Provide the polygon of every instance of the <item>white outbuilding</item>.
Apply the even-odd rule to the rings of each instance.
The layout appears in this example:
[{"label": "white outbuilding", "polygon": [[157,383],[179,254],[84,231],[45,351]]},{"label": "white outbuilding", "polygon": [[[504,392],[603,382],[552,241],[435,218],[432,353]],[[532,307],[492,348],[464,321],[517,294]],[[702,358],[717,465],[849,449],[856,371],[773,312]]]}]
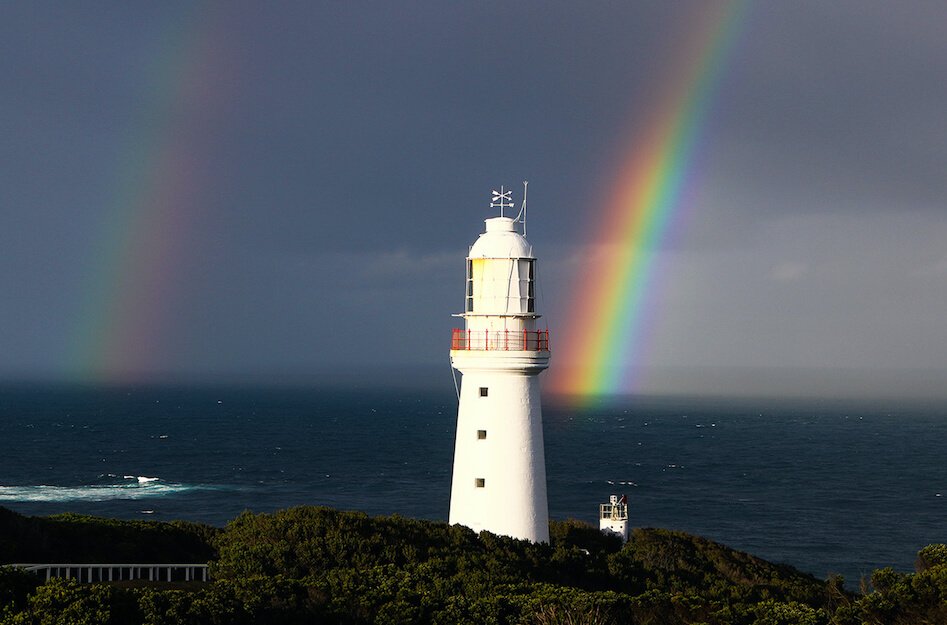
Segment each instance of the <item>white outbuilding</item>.
[{"label": "white outbuilding", "polygon": [[630,528],[628,522],[628,507],[626,495],[619,496],[614,494],[610,496],[608,503],[600,504],[600,530],[606,534],[618,536],[623,542],[627,542],[629,538]]}]

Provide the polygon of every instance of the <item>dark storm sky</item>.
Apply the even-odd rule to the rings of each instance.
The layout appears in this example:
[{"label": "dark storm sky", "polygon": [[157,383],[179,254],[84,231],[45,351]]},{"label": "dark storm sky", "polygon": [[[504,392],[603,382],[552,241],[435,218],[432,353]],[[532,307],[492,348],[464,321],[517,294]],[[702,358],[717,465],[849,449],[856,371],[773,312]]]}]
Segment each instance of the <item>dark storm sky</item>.
[{"label": "dark storm sky", "polygon": [[[331,366],[446,363],[451,315],[463,306],[463,256],[482,228],[492,188],[530,180],[530,238],[541,260],[545,311],[552,332],[561,332],[571,284],[595,245],[589,238],[628,146],[701,3],[621,2],[321,3],[7,3],[0,7],[0,370],[4,377],[66,377],[81,371],[80,335],[96,322],[89,299],[122,296],[119,287],[97,291],[125,209],[164,183],[142,171],[157,152],[188,169],[190,183],[169,196],[183,207],[169,213],[160,282],[145,352],[132,360],[142,376],[311,375]],[[783,392],[946,394],[947,378],[947,9],[942,2],[845,0],[834,2],[752,2],[700,143],[698,181],[686,218],[658,252],[662,283],[651,303],[657,311],[646,359],[650,391]]]}]

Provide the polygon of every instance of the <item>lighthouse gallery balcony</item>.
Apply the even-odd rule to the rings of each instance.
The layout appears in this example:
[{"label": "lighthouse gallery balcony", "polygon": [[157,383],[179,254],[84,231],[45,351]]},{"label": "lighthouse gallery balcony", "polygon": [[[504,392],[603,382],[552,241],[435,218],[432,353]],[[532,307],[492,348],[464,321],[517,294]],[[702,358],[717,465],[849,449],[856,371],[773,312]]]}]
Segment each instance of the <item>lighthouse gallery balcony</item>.
[{"label": "lighthouse gallery balcony", "polygon": [[456,328],[452,330],[451,350],[470,351],[534,351],[549,352],[549,330],[469,330]]}]

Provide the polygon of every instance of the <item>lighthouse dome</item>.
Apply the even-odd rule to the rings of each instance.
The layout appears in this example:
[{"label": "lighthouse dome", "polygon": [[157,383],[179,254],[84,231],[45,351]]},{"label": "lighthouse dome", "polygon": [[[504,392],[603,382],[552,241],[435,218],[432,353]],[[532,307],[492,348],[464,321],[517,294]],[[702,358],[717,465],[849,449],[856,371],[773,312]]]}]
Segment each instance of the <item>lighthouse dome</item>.
[{"label": "lighthouse dome", "polygon": [[470,249],[469,258],[535,258],[532,251],[532,247],[523,236],[514,229],[514,219],[507,217],[493,217],[485,220],[486,230],[477,240]]}]

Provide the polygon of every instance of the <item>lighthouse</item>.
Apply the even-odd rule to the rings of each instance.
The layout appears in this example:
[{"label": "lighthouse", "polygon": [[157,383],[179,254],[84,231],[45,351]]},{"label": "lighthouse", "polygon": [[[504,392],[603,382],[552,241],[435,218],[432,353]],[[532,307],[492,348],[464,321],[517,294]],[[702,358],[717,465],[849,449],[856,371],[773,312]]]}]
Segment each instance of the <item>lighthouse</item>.
[{"label": "lighthouse", "polygon": [[470,248],[466,261],[466,295],[464,312],[455,316],[464,319],[464,327],[453,329],[450,355],[452,367],[462,372],[450,502],[449,523],[465,525],[478,532],[482,530],[535,542],[548,542],[548,513],[539,376],[549,365],[549,330],[539,328],[536,298],[537,259],[525,237],[526,189],[525,182],[523,205],[517,218],[503,216],[504,208],[512,208],[511,191],[494,191],[491,206],[500,208],[500,216],[485,219],[485,230]]}]

